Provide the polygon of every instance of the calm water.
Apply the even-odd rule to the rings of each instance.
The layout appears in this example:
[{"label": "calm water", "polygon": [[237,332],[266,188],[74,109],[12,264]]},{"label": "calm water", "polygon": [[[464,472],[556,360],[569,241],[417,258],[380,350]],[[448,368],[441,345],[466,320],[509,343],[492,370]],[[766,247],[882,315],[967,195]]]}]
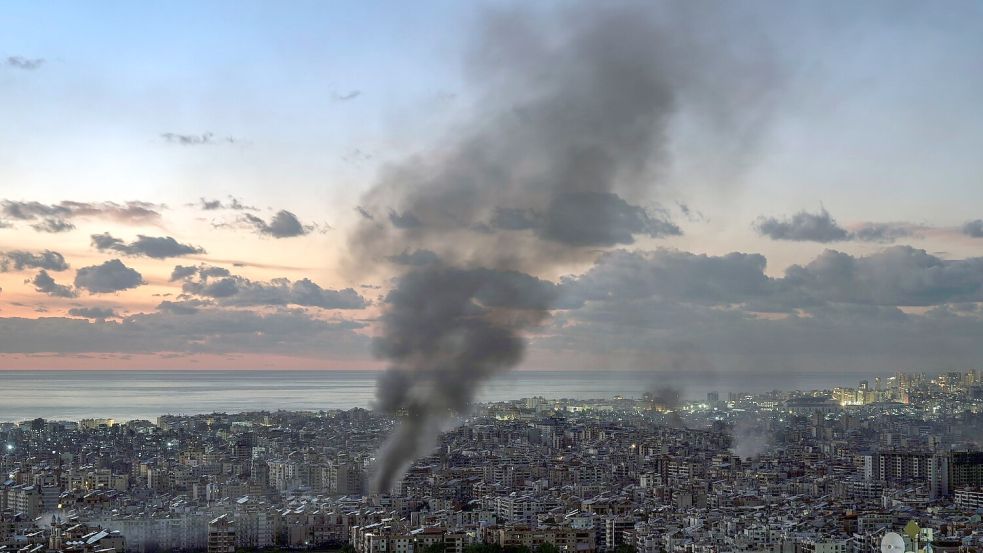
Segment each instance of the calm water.
[{"label": "calm water", "polygon": [[[136,418],[152,419],[161,414],[185,414],[258,410],[314,410],[336,408],[369,407],[373,399],[377,373],[372,371],[247,371],[170,370],[162,371],[0,371],[0,421],[17,421],[36,417],[73,420],[92,417],[108,417],[124,420]],[[749,392],[769,391],[776,387],[810,389],[857,384],[858,376],[836,374],[801,375],[776,383],[774,375],[761,374],[705,375],[689,374],[686,379],[640,372],[561,372],[517,371],[502,375],[487,385],[480,394],[480,401],[516,399],[533,396],[582,399],[609,398],[618,395],[637,398],[648,389],[668,384],[676,385],[688,399],[705,399],[708,391],[718,391],[724,399],[728,391]]]}]

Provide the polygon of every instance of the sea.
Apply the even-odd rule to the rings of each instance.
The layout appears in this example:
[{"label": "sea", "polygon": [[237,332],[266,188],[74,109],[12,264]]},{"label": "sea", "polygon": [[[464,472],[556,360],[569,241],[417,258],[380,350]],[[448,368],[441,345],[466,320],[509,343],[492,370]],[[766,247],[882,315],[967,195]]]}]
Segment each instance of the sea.
[{"label": "sea", "polygon": [[[15,422],[39,417],[52,420],[77,420],[85,418],[143,419],[154,420],[161,414],[231,413],[262,410],[318,411],[331,409],[372,408],[379,372],[364,370],[72,370],[0,371],[0,422]],[[638,399],[645,391],[667,386],[677,388],[686,400],[705,400],[708,392],[717,392],[725,400],[729,392],[758,393],[779,389],[830,389],[836,386],[856,386],[860,378],[868,378],[873,383],[874,375],[860,377],[853,373],[825,373],[784,375],[778,383],[774,374],[725,373],[676,375],[646,371],[540,371],[520,370],[501,374],[485,384],[478,393],[477,400],[482,402],[503,401],[539,396],[549,399],[606,399],[618,396]]]}]

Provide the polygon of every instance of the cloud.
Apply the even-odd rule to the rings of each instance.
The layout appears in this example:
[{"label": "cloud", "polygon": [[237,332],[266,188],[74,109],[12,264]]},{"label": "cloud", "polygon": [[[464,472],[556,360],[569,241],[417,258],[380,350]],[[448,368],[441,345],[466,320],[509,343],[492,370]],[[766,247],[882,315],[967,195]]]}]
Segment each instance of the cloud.
[{"label": "cloud", "polygon": [[174,302],[175,301],[164,300],[156,308],[161,311],[179,315],[194,315],[203,307],[211,305],[211,302],[200,300],[185,300]]},{"label": "cloud", "polygon": [[893,243],[900,239],[914,237],[920,228],[918,226],[906,223],[865,223],[853,231],[850,235],[851,239],[864,242],[885,243]]},{"label": "cloud", "polygon": [[[983,322],[983,258],[947,260],[908,246],[893,246],[864,257],[828,250],[805,265],[792,265],[781,278],[765,275],[766,260],[762,255],[740,253],[712,256],[667,250],[648,252],[616,251],[603,256],[583,274],[567,277],[559,282],[560,298],[550,324],[533,338],[535,352],[566,352],[590,365],[603,358],[609,366],[665,368],[672,371],[676,360],[671,352],[674,344],[688,342],[709,365],[787,374],[847,366],[857,370],[890,370],[900,365],[933,368],[976,364],[983,353],[983,345],[978,338]],[[762,317],[761,310],[775,312]]]},{"label": "cloud", "polygon": [[331,99],[336,102],[344,102],[353,100],[360,96],[363,93],[359,90],[351,90],[347,92],[341,93],[334,91],[331,94]]},{"label": "cloud", "polygon": [[53,297],[72,298],[77,296],[77,293],[69,286],[57,284],[55,280],[50,276],[46,270],[41,270],[29,283],[34,285],[36,291]]},{"label": "cloud", "polygon": [[761,217],[753,224],[758,233],[774,240],[801,241],[812,241],[824,243],[849,240],[849,232],[840,226],[836,222],[824,208],[817,214],[801,211],[795,214],[790,218],[779,219],[774,217]]},{"label": "cloud", "polygon": [[179,280],[192,276],[198,273],[198,267],[194,266],[185,266],[177,265],[173,270],[169,279],[169,281],[173,282]]},{"label": "cloud", "polygon": [[652,297],[658,297],[678,301],[717,305],[740,304],[772,296],[779,290],[776,282],[765,274],[766,258],[759,254],[732,253],[722,256],[712,256],[672,250],[659,250],[652,252],[633,252],[618,250],[601,256],[590,269],[582,275],[561,280],[564,306],[579,306],[588,301],[628,301]]},{"label": "cloud", "polygon": [[78,269],[74,282],[76,288],[88,290],[91,294],[112,293],[138,287],[144,283],[142,276],[139,272],[126,266],[118,258],[104,262],[100,265],[85,267]]},{"label": "cloud", "polygon": [[114,237],[107,233],[91,235],[92,245],[101,252],[112,251],[131,256],[144,256],[156,259],[160,259],[205,253],[204,249],[186,244],[179,243],[172,237],[154,237],[139,235],[136,240],[128,244],[122,240]]},{"label": "cloud", "polygon": [[63,232],[74,229],[74,225],[68,220],[76,218],[103,219],[125,224],[140,225],[159,223],[161,205],[138,201],[132,201],[123,203],[107,202],[86,202],[64,201],[54,204],[45,204],[34,201],[24,201],[2,200],[0,204],[0,213],[11,219],[21,221],[40,221],[31,226],[40,232]]},{"label": "cloud", "polygon": [[36,232],[55,233],[60,233],[72,231],[76,228],[74,224],[63,219],[53,218],[45,218],[39,222],[30,225]]},{"label": "cloud", "polygon": [[217,199],[210,200],[202,197],[199,205],[202,210],[209,211],[226,209],[235,210],[257,210],[257,208],[243,204],[240,200],[230,195],[227,203]]},{"label": "cloud", "polygon": [[888,306],[929,306],[955,302],[972,302],[983,301],[983,258],[971,258],[960,260],[944,260],[923,250],[905,246],[894,246],[865,257],[855,257],[842,252],[827,250],[805,266],[795,265],[788,268],[782,282],[783,286],[794,290],[801,296],[823,301]]},{"label": "cloud", "polygon": [[363,356],[368,348],[368,339],[355,332],[365,324],[341,319],[321,320],[295,310],[264,314],[240,310],[203,309],[191,317],[164,311],[126,316],[117,321],[90,321],[72,318],[44,317],[35,319],[15,318],[0,318],[0,353],[40,354],[129,353],[252,353],[320,357]]},{"label": "cloud", "polygon": [[16,271],[20,271],[26,269],[43,269],[51,271],[62,271],[67,270],[69,266],[62,254],[49,250],[45,250],[40,253],[36,253],[20,250],[16,250],[0,254],[0,272],[6,272],[12,269]]},{"label": "cloud", "polygon": [[962,227],[962,232],[966,235],[973,238],[983,238],[983,220],[978,219],[965,223]]},{"label": "cloud", "polygon": [[330,309],[360,309],[368,306],[368,302],[352,288],[337,290],[325,289],[308,279],[293,281],[283,278],[274,279],[269,282],[258,282],[236,275],[231,275],[226,269],[202,265],[193,273],[189,271],[190,267],[178,266],[172,274],[172,280],[183,279],[182,290],[186,294],[210,298],[218,301],[221,305],[240,306],[283,306],[292,305]]},{"label": "cloud", "polygon": [[69,308],[69,315],[85,318],[99,320],[103,320],[109,318],[113,318],[118,316],[112,308],[89,307]]},{"label": "cloud", "polygon": [[823,243],[846,241],[855,241],[888,244],[903,238],[916,237],[918,230],[924,230],[924,226],[901,222],[882,223],[876,222],[867,222],[861,224],[851,231],[838,224],[824,207],[818,214],[801,211],[789,218],[759,217],[753,224],[754,229],[761,235],[775,240],[794,241],[809,241]]},{"label": "cloud", "polygon": [[793,384],[797,374],[823,370],[891,371],[900,366],[917,366],[923,369],[947,369],[953,366],[975,366],[983,353],[983,345],[978,338],[983,329],[983,320],[977,315],[960,315],[941,309],[922,314],[907,313],[895,307],[845,304],[816,307],[780,318],[762,318],[746,312],[726,310],[711,306],[665,301],[654,297],[634,301],[591,302],[582,309],[557,316],[553,325],[534,340],[534,347],[542,351],[567,352],[584,359],[587,366],[603,357],[609,367],[639,367],[670,370],[675,358],[668,352],[673,344],[686,341],[710,364],[754,375],[780,375]]},{"label": "cloud", "polygon": [[293,213],[285,210],[281,210],[275,214],[269,223],[258,217],[250,214],[245,214],[240,218],[240,222],[244,223],[254,228],[259,234],[271,236],[275,238],[286,238],[306,235],[318,228],[314,225],[303,225]]},{"label": "cloud", "polygon": [[935,306],[952,303],[983,302],[983,258],[944,260],[919,249],[903,246],[893,246],[867,256],[855,256],[829,249],[804,265],[793,265],[787,268],[783,277],[775,278],[765,275],[766,259],[761,254],[731,253],[720,257],[669,250],[646,252],[615,251],[601,256],[591,268],[581,275],[560,279],[561,307],[576,308],[590,302],[631,302],[653,298],[666,302],[695,304],[726,308],[738,307],[750,311],[789,311],[803,308],[810,309],[838,304],[853,304],[862,306],[915,307]]},{"label": "cloud", "polygon": [[11,56],[6,58],[5,63],[8,67],[25,70],[37,70],[47,61],[42,58],[27,58],[20,56]]},{"label": "cloud", "polygon": [[237,138],[230,136],[216,138],[213,132],[205,132],[201,134],[185,134],[170,132],[161,133],[160,136],[165,142],[183,146],[190,146],[213,145],[222,143],[233,144],[240,142]]}]

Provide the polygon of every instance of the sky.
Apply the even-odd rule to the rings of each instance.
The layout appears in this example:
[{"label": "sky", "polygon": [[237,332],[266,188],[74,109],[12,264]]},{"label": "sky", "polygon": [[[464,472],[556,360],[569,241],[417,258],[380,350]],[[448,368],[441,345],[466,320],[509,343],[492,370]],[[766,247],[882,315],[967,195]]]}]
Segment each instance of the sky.
[{"label": "sky", "polygon": [[[14,2],[4,3],[0,28],[0,369],[85,368],[382,368],[394,358],[386,351],[405,280],[430,255],[444,266],[485,267],[529,276],[551,291],[542,315],[520,329],[527,346],[517,366],[532,369],[851,371],[976,368],[983,356],[983,60],[983,6],[976,2],[875,2],[823,5],[813,2],[651,3],[652,27],[639,28],[588,3],[422,2]],[[570,182],[591,178],[598,166],[579,164],[597,150],[612,158],[617,173],[592,204],[571,206],[579,228],[554,225],[552,187],[560,146],[581,152],[563,173]],[[627,95],[637,87],[660,101]]]}]

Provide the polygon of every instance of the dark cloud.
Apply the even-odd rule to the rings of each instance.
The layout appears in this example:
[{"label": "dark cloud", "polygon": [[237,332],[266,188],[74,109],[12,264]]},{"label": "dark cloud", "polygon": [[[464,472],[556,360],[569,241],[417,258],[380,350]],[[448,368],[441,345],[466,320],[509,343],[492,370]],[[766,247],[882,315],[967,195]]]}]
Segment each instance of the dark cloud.
[{"label": "dark cloud", "polygon": [[872,305],[892,307],[912,307],[983,301],[983,258],[944,260],[919,249],[903,246],[894,246],[868,256],[858,257],[832,250],[825,251],[808,264],[790,266],[780,279],[765,275],[766,259],[760,254],[731,253],[723,256],[709,256],[669,250],[650,252],[615,251],[604,255],[583,275],[561,279],[562,300],[557,305],[567,308],[576,308],[590,302],[631,302],[651,298],[669,302],[697,304],[720,307],[741,307],[750,311],[784,311],[841,304]]},{"label": "dark cloud", "polygon": [[880,243],[892,243],[904,238],[910,238],[916,236],[918,228],[917,226],[905,223],[865,223],[850,234],[851,238],[858,241]]},{"label": "dark cloud", "polygon": [[869,222],[861,224],[851,232],[836,222],[825,208],[816,213],[801,211],[789,218],[759,217],[752,226],[758,233],[774,240],[797,241],[808,241],[824,243],[843,241],[855,241],[887,244],[895,242],[900,239],[915,237],[924,227],[909,223],[887,223]]},{"label": "dark cloud", "polygon": [[118,316],[112,308],[90,307],[69,308],[69,315],[85,318],[99,320],[103,320],[109,318],[113,318]]},{"label": "dark cloud", "polygon": [[961,260],[944,260],[923,250],[905,246],[895,246],[866,257],[856,257],[838,251],[828,250],[804,266],[794,265],[786,270],[783,285],[803,297],[810,297],[821,301],[892,306],[927,306],[945,303],[983,301],[983,258],[972,258]]},{"label": "dark cloud", "polygon": [[35,70],[40,68],[46,61],[44,58],[27,58],[19,56],[10,56],[6,58],[5,63],[8,67],[25,70]]},{"label": "dark cloud", "polygon": [[62,205],[48,205],[37,202],[26,202],[6,200],[0,202],[0,207],[5,215],[14,219],[21,220],[32,220],[40,217],[63,216],[67,216],[71,214],[71,210],[67,207]]},{"label": "dark cloud", "polygon": [[244,277],[229,274],[227,270],[218,267],[200,266],[195,273],[188,273],[188,267],[177,266],[172,274],[172,281],[175,275],[184,280],[182,289],[185,294],[200,296],[214,299],[223,305],[248,306],[281,306],[292,305],[330,309],[359,309],[367,306],[368,302],[353,289],[332,290],[322,288],[307,278],[296,281],[281,278],[266,282],[253,281]]},{"label": "dark cloud", "polygon": [[104,219],[126,224],[157,224],[160,219],[160,210],[163,206],[146,202],[134,201],[124,203],[106,202],[86,202],[64,201],[54,204],[45,204],[38,202],[3,200],[0,204],[0,212],[11,219],[22,221],[40,221],[31,226],[42,232],[63,232],[74,228],[69,219],[80,218]]},{"label": "dark cloud", "polygon": [[0,272],[5,272],[11,270],[19,271],[27,269],[43,269],[51,271],[62,271],[67,270],[69,266],[62,254],[49,250],[38,253],[19,250],[0,253]]},{"label": "dark cloud", "polygon": [[255,211],[257,208],[242,203],[239,199],[229,195],[227,203],[217,199],[210,200],[205,198],[200,198],[199,207],[203,210],[207,211],[227,209],[240,211],[247,210]]},{"label": "dark cloud", "polygon": [[[849,367],[859,370],[889,371],[895,367],[915,365],[930,368],[976,364],[983,352],[978,336],[983,328],[983,258],[945,260],[913,247],[895,246],[864,257],[828,250],[807,264],[790,266],[782,278],[767,277],[764,257],[754,254],[707,256],[664,250],[653,252],[615,252],[601,257],[586,273],[560,281],[561,299],[548,328],[537,332],[536,350],[569,352],[596,364],[601,351],[608,366],[649,366],[675,372],[678,359],[670,349],[677,343],[690,342],[701,366],[726,366],[735,370],[781,372]],[[761,305],[784,306],[786,312],[760,316]]]},{"label": "dark cloud", "polygon": [[587,301],[603,300],[607,301],[618,300],[628,301],[651,297],[669,298],[673,300],[718,305],[741,304],[775,295],[780,286],[765,274],[766,258],[759,254],[732,253],[722,256],[711,256],[671,250],[660,250],[653,252],[630,252],[621,250],[605,254],[583,275],[561,281],[565,306],[578,306]]},{"label": "dark cloud", "polygon": [[118,258],[104,262],[100,265],[85,267],[78,269],[74,282],[76,288],[87,290],[90,294],[107,293],[112,293],[138,287],[144,283],[142,276],[139,272],[126,266]]},{"label": "dark cloud", "polygon": [[40,222],[29,225],[37,232],[54,233],[60,233],[72,231],[76,228],[74,224],[63,219],[55,218],[44,218]]},{"label": "dark cloud", "polygon": [[301,236],[308,234],[316,229],[316,225],[303,225],[293,213],[285,210],[281,210],[275,214],[269,223],[258,217],[250,214],[244,214],[240,221],[254,228],[258,233],[276,238],[285,238]]},{"label": "dark cloud", "polygon": [[154,237],[139,235],[135,241],[128,243],[107,233],[91,235],[92,245],[101,252],[111,251],[130,256],[144,256],[156,259],[160,259],[205,253],[204,249],[186,244],[179,243],[172,237]]},{"label": "dark cloud", "polygon": [[77,293],[70,287],[65,285],[57,284],[55,280],[50,276],[46,270],[41,270],[29,283],[34,285],[36,292],[43,293],[55,297],[69,298],[76,297]]},{"label": "dark cloud", "polygon": [[198,267],[194,266],[185,266],[177,265],[173,270],[169,279],[171,282],[183,279],[188,277],[193,276],[198,273]]},{"label": "dark cloud", "polygon": [[779,219],[774,217],[761,217],[755,222],[754,227],[758,233],[774,240],[801,241],[812,241],[824,243],[848,240],[850,235],[848,231],[839,225],[830,215],[827,210],[823,209],[818,213],[812,213],[801,211],[795,214],[790,218]]},{"label": "dark cloud", "polygon": [[962,232],[966,235],[973,238],[983,238],[983,220],[978,219],[965,223],[962,227]]}]

